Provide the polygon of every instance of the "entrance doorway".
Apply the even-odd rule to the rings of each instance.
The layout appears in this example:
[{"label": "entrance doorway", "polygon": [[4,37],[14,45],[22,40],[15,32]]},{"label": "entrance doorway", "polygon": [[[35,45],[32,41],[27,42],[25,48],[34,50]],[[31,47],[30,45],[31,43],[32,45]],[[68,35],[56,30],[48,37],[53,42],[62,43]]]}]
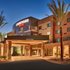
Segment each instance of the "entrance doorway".
[{"label": "entrance doorway", "polygon": [[39,56],[41,56],[41,49],[33,49],[32,51],[32,55]]},{"label": "entrance doorway", "polygon": [[53,56],[53,49],[51,48],[47,48],[46,52],[46,56]]},{"label": "entrance doorway", "polygon": [[12,49],[12,54],[10,55],[14,56],[18,56],[21,55],[21,48],[19,47],[12,47],[11,51]]}]

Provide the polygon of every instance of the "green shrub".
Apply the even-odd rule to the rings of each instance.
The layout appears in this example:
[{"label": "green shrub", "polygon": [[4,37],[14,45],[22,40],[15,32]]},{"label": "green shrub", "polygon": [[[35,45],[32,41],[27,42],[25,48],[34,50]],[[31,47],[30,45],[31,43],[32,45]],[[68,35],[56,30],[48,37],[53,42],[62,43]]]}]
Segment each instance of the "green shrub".
[{"label": "green shrub", "polygon": [[6,59],[6,56],[0,56],[0,59]]}]

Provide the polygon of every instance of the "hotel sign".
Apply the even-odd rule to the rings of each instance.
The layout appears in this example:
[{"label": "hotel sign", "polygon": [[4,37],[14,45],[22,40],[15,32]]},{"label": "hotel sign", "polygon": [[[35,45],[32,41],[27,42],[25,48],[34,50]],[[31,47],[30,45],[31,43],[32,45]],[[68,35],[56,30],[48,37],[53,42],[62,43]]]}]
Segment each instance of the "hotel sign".
[{"label": "hotel sign", "polygon": [[29,22],[29,19],[24,19],[26,20],[23,20],[17,23],[16,26],[24,26],[25,23]]}]

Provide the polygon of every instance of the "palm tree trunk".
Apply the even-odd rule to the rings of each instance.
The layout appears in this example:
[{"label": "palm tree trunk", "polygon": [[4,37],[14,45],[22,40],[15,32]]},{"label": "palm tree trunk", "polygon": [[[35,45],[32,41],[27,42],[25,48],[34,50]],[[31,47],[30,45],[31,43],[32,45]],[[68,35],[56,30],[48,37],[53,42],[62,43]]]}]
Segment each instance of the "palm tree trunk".
[{"label": "palm tree trunk", "polygon": [[69,46],[69,59],[70,57],[70,44]]},{"label": "palm tree trunk", "polygon": [[55,41],[55,23],[53,23],[53,27],[54,25],[53,30],[53,44]]},{"label": "palm tree trunk", "polygon": [[63,45],[62,34],[62,27],[60,27],[60,37],[61,35],[60,40],[61,51],[61,55],[60,58],[61,56],[61,61],[63,61]]}]

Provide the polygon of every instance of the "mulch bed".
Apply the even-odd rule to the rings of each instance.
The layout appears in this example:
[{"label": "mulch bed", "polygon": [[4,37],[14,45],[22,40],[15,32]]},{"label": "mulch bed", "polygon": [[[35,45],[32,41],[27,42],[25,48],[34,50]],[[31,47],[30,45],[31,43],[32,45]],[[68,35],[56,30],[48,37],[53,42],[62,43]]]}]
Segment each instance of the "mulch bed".
[{"label": "mulch bed", "polygon": [[4,63],[9,61],[8,60],[0,60],[0,63]]},{"label": "mulch bed", "polygon": [[62,61],[59,59],[49,59],[49,61],[54,63],[61,64],[70,64],[70,59],[65,59]]}]

